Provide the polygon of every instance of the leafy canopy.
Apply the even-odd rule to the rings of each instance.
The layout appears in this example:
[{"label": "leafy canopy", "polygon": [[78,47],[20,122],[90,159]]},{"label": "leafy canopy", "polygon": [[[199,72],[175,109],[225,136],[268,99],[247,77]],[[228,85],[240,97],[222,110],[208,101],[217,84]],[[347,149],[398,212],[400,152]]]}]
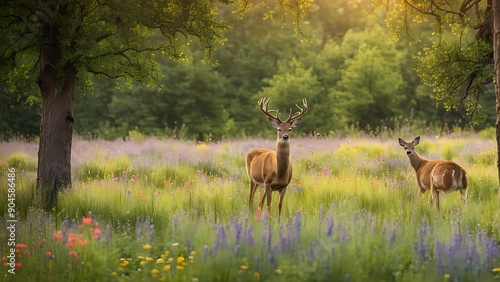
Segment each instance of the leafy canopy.
[{"label": "leafy canopy", "polygon": [[[175,60],[185,60],[184,47],[190,45],[195,38],[201,43],[206,59],[214,61],[212,55],[217,45],[225,42],[223,34],[230,26],[218,16],[225,6],[236,13],[246,12],[251,6],[251,1],[245,0],[138,0],[51,0],[47,1],[29,0],[5,0],[0,5],[0,54],[1,78],[9,82],[15,92],[28,92],[26,79],[34,81],[37,73],[39,50],[48,45],[61,51],[61,66],[71,66],[77,70],[82,88],[90,86],[89,73],[112,78],[124,78],[129,82],[135,80],[141,82],[147,86],[158,85],[162,75],[158,68],[155,56],[165,55]],[[290,18],[300,32],[300,23],[311,4],[311,0],[278,0],[274,7],[268,4],[268,18],[278,14],[283,19]],[[54,32],[48,39],[41,31],[48,26],[52,27]]]}]

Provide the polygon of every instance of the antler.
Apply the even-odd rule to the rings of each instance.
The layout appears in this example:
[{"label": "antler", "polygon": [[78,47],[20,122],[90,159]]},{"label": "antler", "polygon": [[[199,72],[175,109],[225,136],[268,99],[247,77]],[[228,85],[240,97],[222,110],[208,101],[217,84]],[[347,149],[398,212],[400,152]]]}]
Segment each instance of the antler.
[{"label": "antler", "polygon": [[[268,109],[268,105],[270,101],[270,97],[266,100],[265,98],[260,98],[258,102],[259,105],[262,112],[267,116],[275,120],[279,123],[283,122],[278,118],[279,110],[275,110],[276,111],[276,116],[274,116],[270,114]],[[275,111],[273,110],[271,110],[271,111]]]},{"label": "antler", "polygon": [[300,117],[306,113],[308,109],[307,104],[307,102],[305,98],[303,100],[303,106],[302,108],[296,104],[296,105],[300,110],[300,111],[297,115],[293,116],[292,115],[292,109],[290,109],[290,114],[286,122],[292,122],[296,119]]}]

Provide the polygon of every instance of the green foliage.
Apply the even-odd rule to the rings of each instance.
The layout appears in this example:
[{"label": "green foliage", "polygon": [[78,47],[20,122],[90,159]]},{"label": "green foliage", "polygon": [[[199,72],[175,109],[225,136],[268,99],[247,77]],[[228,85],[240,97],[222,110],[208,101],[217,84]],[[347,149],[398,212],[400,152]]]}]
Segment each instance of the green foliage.
[{"label": "green foliage", "polygon": [[443,39],[438,42],[435,42],[431,48],[424,48],[422,56],[416,56],[421,63],[417,71],[425,84],[432,88],[436,96],[437,101],[444,101],[444,105],[447,110],[456,110],[460,107],[463,107],[467,113],[473,117],[473,122],[478,123],[486,118],[485,114],[482,110],[482,105],[478,103],[478,97],[484,94],[486,84],[490,83],[491,79],[492,67],[485,67],[483,62],[485,54],[491,52],[492,48],[491,44],[481,41],[476,41],[466,44],[461,40],[457,39],[447,40]]},{"label": "green foliage", "polygon": [[10,168],[14,168],[18,171],[35,172],[37,171],[37,164],[36,160],[31,159],[26,153],[22,152],[15,152],[11,154],[5,159],[5,164],[3,165],[5,169]]},{"label": "green foliage", "polygon": [[381,125],[383,121],[398,114],[404,96],[399,95],[399,90],[402,84],[402,78],[399,58],[405,53],[396,49],[396,44],[387,37],[381,36],[386,32],[380,26],[376,25],[366,29],[362,33],[348,32],[343,41],[342,49],[347,51],[349,56],[345,63],[345,67],[342,73],[342,78],[332,92],[331,96],[339,107],[340,115],[344,117],[346,122],[350,124],[359,123],[360,127],[364,129],[368,126],[376,127]]}]

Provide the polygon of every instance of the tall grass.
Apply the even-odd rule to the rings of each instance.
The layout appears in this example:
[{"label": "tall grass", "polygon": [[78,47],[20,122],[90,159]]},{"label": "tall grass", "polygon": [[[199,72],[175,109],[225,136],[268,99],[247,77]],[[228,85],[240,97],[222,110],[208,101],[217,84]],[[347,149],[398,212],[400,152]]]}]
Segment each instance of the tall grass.
[{"label": "tall grass", "polygon": [[[15,162],[18,170],[16,192],[17,225],[16,236],[18,258],[21,263],[14,276],[4,267],[0,273],[10,281],[59,281],[66,279],[73,281],[172,281],[421,281],[426,280],[483,281],[497,278],[492,269],[500,266],[498,245],[500,214],[497,201],[498,188],[492,140],[466,136],[457,138],[424,139],[418,148],[421,155],[430,158],[452,159],[465,167],[469,175],[468,201],[464,206],[458,192],[445,195],[440,213],[427,203],[428,192],[422,200],[417,198],[418,191],[413,170],[397,140],[368,138],[356,139],[295,139],[292,144],[294,175],[285,195],[281,219],[277,218],[277,194],[273,194],[273,207],[269,215],[265,206],[263,219],[256,221],[257,199],[251,209],[248,202],[249,183],[246,175],[244,153],[255,146],[272,147],[272,142],[252,140],[203,145],[173,143],[167,150],[104,150],[102,144],[97,145],[92,157],[74,166],[73,188],[61,192],[56,210],[46,214],[31,207],[35,179],[33,161],[19,153],[1,160],[0,169],[4,172],[13,165],[12,159],[25,159]],[[2,201],[0,208],[1,221],[7,224],[6,193],[5,188],[0,193]],[[9,254],[9,247],[4,243],[0,248],[2,256]],[[6,242],[7,234],[1,233],[1,242]]]}]

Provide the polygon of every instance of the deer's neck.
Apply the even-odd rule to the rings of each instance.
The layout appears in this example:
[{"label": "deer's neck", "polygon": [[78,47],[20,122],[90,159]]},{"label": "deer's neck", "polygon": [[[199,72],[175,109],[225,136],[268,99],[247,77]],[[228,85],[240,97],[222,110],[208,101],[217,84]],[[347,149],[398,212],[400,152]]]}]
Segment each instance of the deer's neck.
[{"label": "deer's neck", "polygon": [[409,157],[410,162],[415,171],[419,171],[418,170],[422,165],[428,161],[428,160],[422,157],[415,152],[415,154]]},{"label": "deer's neck", "polygon": [[279,142],[278,140],[276,147],[276,169],[278,176],[278,177],[286,175],[287,172],[290,164],[290,143],[288,142]]}]

